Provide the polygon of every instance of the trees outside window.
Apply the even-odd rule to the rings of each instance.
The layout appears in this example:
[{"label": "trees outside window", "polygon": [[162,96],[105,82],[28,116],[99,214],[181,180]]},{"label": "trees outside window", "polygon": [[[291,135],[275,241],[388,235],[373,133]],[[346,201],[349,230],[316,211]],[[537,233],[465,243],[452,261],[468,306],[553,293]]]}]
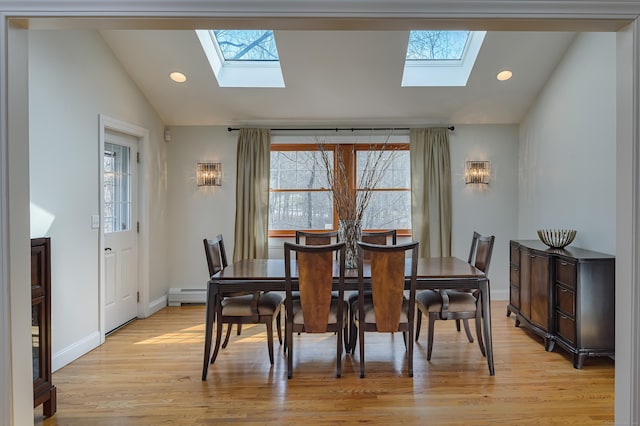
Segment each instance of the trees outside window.
[{"label": "trees outside window", "polygon": [[[338,228],[338,221],[333,203],[333,199],[321,158],[320,148],[316,145],[271,144],[271,157],[269,215],[269,236],[293,236],[296,230],[334,230]],[[340,144],[338,145],[324,145],[324,150],[332,154],[331,164],[335,164],[336,153],[341,150],[352,178],[349,180],[353,191],[357,191],[361,177],[371,150],[385,150],[384,155],[393,157],[377,187],[373,189],[371,201],[363,217],[362,226],[363,230],[396,229],[402,234],[409,235],[411,218],[410,195],[410,169],[408,145],[402,144],[371,145],[365,144]]]}]

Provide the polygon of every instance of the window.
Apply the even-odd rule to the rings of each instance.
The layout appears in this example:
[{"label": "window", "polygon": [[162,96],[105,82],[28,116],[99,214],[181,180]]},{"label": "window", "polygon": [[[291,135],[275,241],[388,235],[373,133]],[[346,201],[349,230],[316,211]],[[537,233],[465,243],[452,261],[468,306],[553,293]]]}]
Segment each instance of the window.
[{"label": "window", "polygon": [[[333,204],[333,200],[318,146],[314,144],[272,144],[271,148],[269,218],[269,236],[292,236],[294,231],[299,229],[328,230],[338,229],[338,222]],[[363,218],[363,229],[398,229],[400,233],[409,234],[411,225],[409,152],[407,144],[386,144],[384,148],[384,157],[393,156],[392,162],[383,175],[381,181],[373,191],[371,201]],[[344,158],[353,158],[354,162],[346,161],[354,178],[353,191],[357,190],[361,176],[371,149],[380,150],[384,145],[354,144],[331,145],[326,144],[324,149],[332,154],[333,165],[337,150],[342,150]]]},{"label": "window", "polygon": [[408,44],[406,60],[410,61],[415,60],[435,61],[440,60],[448,60],[461,61],[468,42],[470,33],[469,31],[411,31]]},{"label": "window", "polygon": [[294,146],[290,145],[278,146],[271,147],[270,175],[269,222],[269,230],[288,231],[303,229],[333,229],[333,200],[329,190],[325,172],[322,167],[321,152],[312,146]]},{"label": "window", "polygon": [[[411,224],[410,164],[409,153],[408,149],[396,149],[383,152],[385,159],[393,155],[390,165],[386,170],[379,183],[373,191],[371,199],[363,218],[362,225],[363,229],[387,229],[410,230]],[[356,147],[356,163],[358,182],[369,154],[368,147],[364,149]]]},{"label": "window", "polygon": [[104,210],[103,214],[104,226],[104,232],[109,233],[129,230],[131,226],[131,204],[132,206],[130,184],[131,180],[130,159],[130,148],[115,144],[105,142],[104,146],[105,148],[103,159],[104,163]]},{"label": "window", "polygon": [[401,86],[406,87],[447,86],[466,86],[467,82],[485,36],[487,32],[481,31],[410,31]]},{"label": "window", "polygon": [[196,30],[197,35],[220,87],[285,87],[273,30]]}]

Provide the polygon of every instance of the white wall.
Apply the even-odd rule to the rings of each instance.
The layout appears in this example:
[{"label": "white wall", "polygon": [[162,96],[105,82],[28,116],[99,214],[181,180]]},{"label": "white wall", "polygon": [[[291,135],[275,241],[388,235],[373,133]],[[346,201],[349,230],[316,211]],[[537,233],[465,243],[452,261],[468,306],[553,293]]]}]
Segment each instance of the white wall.
[{"label": "white wall", "polygon": [[[219,234],[223,234],[228,261],[232,261],[235,221],[236,151],[238,132],[229,132],[224,127],[207,127],[177,126],[171,128],[171,141],[167,143],[168,159],[168,180],[169,184],[168,209],[170,226],[170,287],[185,288],[205,288],[209,277],[204,253],[203,238],[212,238]],[[196,184],[196,166],[197,162],[221,162],[223,169],[222,186],[198,188]]]},{"label": "white wall", "polygon": [[537,238],[536,230],[542,228],[572,228],[578,231],[573,246],[615,255],[616,200],[616,35],[612,33],[582,33],[577,36],[520,126],[519,238]]},{"label": "white wall", "polygon": [[[171,225],[170,286],[182,288],[205,288],[208,274],[201,239],[223,233],[229,258],[232,254],[233,247],[235,204],[236,132],[229,133],[224,127],[173,127],[171,131],[172,137],[168,145],[169,195],[169,216]],[[497,299],[508,299],[508,240],[517,235],[517,176],[518,138],[517,125],[479,125],[475,126],[457,126],[450,136],[453,183],[453,254],[466,260],[473,230],[497,237],[490,272],[493,297]],[[485,159],[491,161],[494,172],[490,185],[480,188],[464,184],[463,174],[465,159]],[[197,161],[223,162],[223,187],[202,189],[197,188],[195,181],[195,169]],[[281,240],[270,242],[270,257],[278,257],[281,253]],[[285,139],[301,142],[294,137],[279,137],[278,143],[284,143]]]},{"label": "white wall", "polygon": [[99,231],[91,228],[90,215],[99,214],[100,161],[98,116],[102,114],[149,129],[150,133],[147,184],[150,242],[149,261],[150,301],[165,294],[168,287],[168,268],[166,256],[167,233],[166,194],[166,155],[163,139],[163,123],[122,68],[96,31],[29,31],[30,186],[32,209],[32,237],[49,235],[52,240],[52,347],[54,369],[58,368],[99,344],[99,256]]},{"label": "white wall", "polygon": [[[464,259],[468,256],[472,234],[475,230],[483,235],[496,235],[489,273],[491,284],[491,292],[493,300],[509,300],[509,240],[517,237],[518,163],[518,125],[456,125],[450,136],[450,143],[452,175],[452,208],[453,230],[452,255]],[[492,175],[489,185],[475,184],[464,184],[464,164],[465,160],[487,160],[491,162]]]}]

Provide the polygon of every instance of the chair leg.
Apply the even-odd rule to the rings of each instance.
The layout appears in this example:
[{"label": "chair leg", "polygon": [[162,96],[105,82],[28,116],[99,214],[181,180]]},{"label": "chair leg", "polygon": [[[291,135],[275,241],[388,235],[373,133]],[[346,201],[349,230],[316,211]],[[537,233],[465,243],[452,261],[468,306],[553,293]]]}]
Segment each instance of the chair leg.
[{"label": "chair leg", "polygon": [[413,332],[411,328],[405,333],[408,334],[408,338],[406,340],[407,345],[408,367],[408,375],[409,377],[413,377],[413,350],[414,342],[412,334]]},{"label": "chair leg", "polygon": [[[220,344],[222,339],[222,325],[221,316],[217,316],[218,322],[217,320],[216,336],[216,340],[213,354],[211,358],[210,364],[214,363],[217,357],[220,348]],[[231,326],[231,324],[229,324],[229,329]]]},{"label": "chair leg", "polygon": [[428,334],[428,343],[427,356],[427,360],[431,359],[432,350],[433,346],[434,330],[435,316],[437,316],[440,314],[437,312],[435,313],[430,313],[429,315]]},{"label": "chair leg", "polygon": [[477,338],[480,349],[483,356],[483,357],[487,357],[486,356],[485,348],[482,336],[482,317],[481,304],[478,304],[478,309],[476,313],[475,324]]},{"label": "chair leg", "polygon": [[417,343],[420,333],[422,318],[422,311],[418,308],[416,312],[416,323],[415,340]]},{"label": "chair leg", "polygon": [[273,337],[273,317],[268,321],[266,322],[267,334],[267,338],[268,352],[271,365],[275,364],[274,363]]},{"label": "chair leg", "polygon": [[359,337],[360,343],[359,341],[360,355],[360,378],[364,378],[365,376],[365,368],[364,364],[365,360],[364,336],[364,330],[361,326],[359,327],[358,328]]},{"label": "chair leg", "polygon": [[349,318],[349,345],[350,351],[352,355],[355,353],[355,347],[357,339],[357,335],[358,331],[356,327],[355,320],[355,313],[350,313]]},{"label": "chair leg", "polygon": [[241,335],[242,325],[243,324],[237,324],[237,336],[240,336]]},{"label": "chair leg", "polygon": [[284,307],[282,306],[281,306],[278,311],[276,317],[276,324],[278,339],[280,346],[283,342],[282,338],[281,325],[281,319]]},{"label": "chair leg", "polygon": [[292,325],[287,322],[285,325],[285,342],[288,353],[287,362],[287,371],[288,379],[292,378],[293,361],[293,357],[292,344],[293,338]]},{"label": "chair leg", "polygon": [[456,326],[456,328],[459,333],[461,330],[460,324],[460,320],[458,319],[455,320]]},{"label": "chair leg", "polygon": [[222,345],[222,347],[223,349],[227,347],[229,340],[232,328],[232,324],[228,324],[226,335],[224,342]]},{"label": "chair leg", "polygon": [[[337,338],[337,349],[336,372],[336,377],[341,378],[341,363],[342,359],[343,337],[343,333],[347,331],[347,326],[343,327],[338,327]],[[347,344],[347,337],[344,338],[344,343]]]},{"label": "chair leg", "polygon": [[[471,334],[469,326],[468,321],[469,320],[465,319],[463,321],[465,332],[470,343],[473,343],[473,338]],[[455,320],[458,321],[460,320]]]}]

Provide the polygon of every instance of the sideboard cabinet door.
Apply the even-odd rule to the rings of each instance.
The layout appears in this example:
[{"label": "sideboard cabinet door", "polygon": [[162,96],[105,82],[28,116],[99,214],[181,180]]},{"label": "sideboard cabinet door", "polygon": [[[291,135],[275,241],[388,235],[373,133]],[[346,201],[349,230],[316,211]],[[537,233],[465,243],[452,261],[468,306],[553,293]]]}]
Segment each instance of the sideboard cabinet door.
[{"label": "sideboard cabinet door", "polygon": [[31,239],[31,259],[32,329],[33,382],[34,394],[34,408],[43,403],[43,416],[52,416],[56,411],[56,388],[52,383],[51,350],[51,289],[50,238]]}]

